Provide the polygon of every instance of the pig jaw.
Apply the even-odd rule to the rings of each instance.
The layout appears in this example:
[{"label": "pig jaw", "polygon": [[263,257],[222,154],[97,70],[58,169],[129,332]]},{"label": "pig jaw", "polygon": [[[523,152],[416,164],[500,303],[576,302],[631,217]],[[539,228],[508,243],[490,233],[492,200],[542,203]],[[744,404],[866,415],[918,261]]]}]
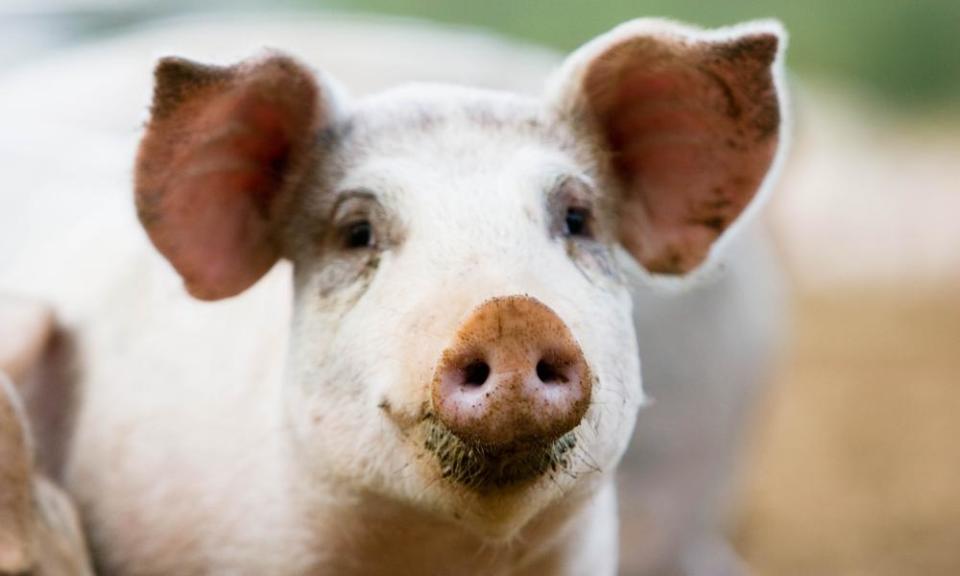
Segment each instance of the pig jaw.
[{"label": "pig jaw", "polygon": [[[301,533],[311,537],[312,573],[352,575],[393,575],[401,565],[407,574],[498,574],[515,576],[549,574],[613,574],[616,560],[617,532],[615,490],[612,481],[607,480],[589,491],[578,491],[532,516],[514,531],[485,529],[475,520],[464,515],[462,503],[460,518],[431,512],[414,502],[402,501],[373,492],[338,486],[321,493],[315,486],[302,486],[298,493],[304,498],[295,501],[294,506],[300,511]],[[490,503],[489,517],[502,511],[498,508],[516,503]]]}]

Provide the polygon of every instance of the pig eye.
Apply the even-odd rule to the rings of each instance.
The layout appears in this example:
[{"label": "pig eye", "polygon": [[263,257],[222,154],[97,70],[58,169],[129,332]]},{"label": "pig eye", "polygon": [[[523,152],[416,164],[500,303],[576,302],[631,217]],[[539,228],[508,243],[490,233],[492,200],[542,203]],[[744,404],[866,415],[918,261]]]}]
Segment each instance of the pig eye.
[{"label": "pig eye", "polygon": [[343,240],[344,246],[348,249],[360,249],[370,247],[374,245],[374,237],[371,223],[367,220],[360,220],[349,224],[343,229]]},{"label": "pig eye", "polygon": [[565,235],[572,237],[587,237],[591,236],[589,228],[590,211],[586,208],[572,206],[567,209],[564,222],[565,230]]}]

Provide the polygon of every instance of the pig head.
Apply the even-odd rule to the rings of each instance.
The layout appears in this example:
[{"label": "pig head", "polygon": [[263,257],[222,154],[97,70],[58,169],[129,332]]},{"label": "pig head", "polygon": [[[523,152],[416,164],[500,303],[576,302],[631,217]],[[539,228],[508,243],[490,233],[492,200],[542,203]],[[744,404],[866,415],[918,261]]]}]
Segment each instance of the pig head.
[{"label": "pig head", "polygon": [[765,22],[710,33],[661,21],[643,20],[626,24],[584,46],[568,59],[542,99],[443,85],[412,85],[353,101],[330,79],[284,54],[272,53],[226,68],[164,58],[156,68],[156,92],[136,166],[136,208],[151,241],[181,276],[189,293],[205,301],[233,297],[250,287],[280,259],[292,262],[295,300],[282,396],[284,442],[298,487],[319,501],[335,487],[400,503],[493,542],[511,541],[543,514],[585,507],[607,486],[630,437],[637,409],[644,401],[630,299],[622,270],[637,263],[654,274],[683,275],[705,265],[716,242],[757,198],[778,152],[781,98],[775,72],[782,46],[780,27]]}]

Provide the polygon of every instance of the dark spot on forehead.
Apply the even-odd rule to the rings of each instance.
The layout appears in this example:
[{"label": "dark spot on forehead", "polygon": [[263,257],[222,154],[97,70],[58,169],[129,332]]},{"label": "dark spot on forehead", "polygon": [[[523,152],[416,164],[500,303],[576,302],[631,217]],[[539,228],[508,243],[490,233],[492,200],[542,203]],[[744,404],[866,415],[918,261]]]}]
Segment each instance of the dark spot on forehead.
[{"label": "dark spot on forehead", "polygon": [[467,119],[472,123],[481,127],[495,130],[514,129],[532,132],[538,132],[544,130],[544,120],[537,115],[535,110],[519,109],[498,109],[478,103],[472,106],[465,107],[463,111]]}]

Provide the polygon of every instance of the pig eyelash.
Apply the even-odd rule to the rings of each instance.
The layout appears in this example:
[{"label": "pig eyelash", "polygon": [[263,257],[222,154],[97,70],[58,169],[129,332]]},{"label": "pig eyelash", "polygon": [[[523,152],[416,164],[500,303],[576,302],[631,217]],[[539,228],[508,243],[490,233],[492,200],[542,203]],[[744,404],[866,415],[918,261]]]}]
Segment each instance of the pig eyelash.
[{"label": "pig eyelash", "polygon": [[562,176],[556,180],[549,202],[554,221],[553,228],[554,233],[567,239],[594,239],[595,218],[593,213],[591,188],[590,183],[579,177],[571,176]]},{"label": "pig eyelash", "polygon": [[382,222],[382,209],[373,194],[365,190],[357,190],[343,193],[334,208],[334,224],[339,243],[344,250],[353,251],[376,248],[379,242],[377,230],[373,222]]}]

